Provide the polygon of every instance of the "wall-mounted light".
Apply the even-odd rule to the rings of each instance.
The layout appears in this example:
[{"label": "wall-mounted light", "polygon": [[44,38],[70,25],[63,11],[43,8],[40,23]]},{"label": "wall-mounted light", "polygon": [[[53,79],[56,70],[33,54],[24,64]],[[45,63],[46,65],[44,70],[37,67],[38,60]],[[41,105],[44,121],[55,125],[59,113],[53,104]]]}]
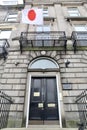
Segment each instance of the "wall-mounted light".
[{"label": "wall-mounted light", "polygon": [[68,68],[68,66],[70,63],[69,59],[68,61],[67,59],[65,62],[65,67]]},{"label": "wall-mounted light", "polygon": [[15,63],[15,65],[16,67],[19,63],[17,60]]}]

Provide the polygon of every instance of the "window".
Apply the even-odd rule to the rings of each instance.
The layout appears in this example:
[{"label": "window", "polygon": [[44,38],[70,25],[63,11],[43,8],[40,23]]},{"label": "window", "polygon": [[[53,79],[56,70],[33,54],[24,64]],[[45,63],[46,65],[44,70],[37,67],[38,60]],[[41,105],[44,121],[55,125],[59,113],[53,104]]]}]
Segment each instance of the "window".
[{"label": "window", "polygon": [[50,31],[50,26],[48,25],[45,25],[41,26],[37,26],[37,27],[36,31],[39,32],[39,31],[44,32]]},{"label": "window", "polygon": [[87,31],[87,27],[84,23],[83,25],[74,25],[75,31]]},{"label": "window", "polygon": [[[49,40],[48,39],[50,39],[50,26],[49,25],[37,26],[36,32],[42,32],[41,35],[37,33],[36,39],[38,39],[38,41],[36,41],[36,46],[42,46],[43,45],[43,40],[44,40],[44,46],[50,46],[52,44],[50,43],[51,41]],[[40,39],[43,39],[43,40]],[[46,32],[48,32],[46,33]],[[45,39],[45,40],[44,39]],[[46,39],[47,39],[47,40]]]},{"label": "window", "polygon": [[31,63],[29,67],[30,68],[37,69],[35,68],[39,69],[42,68],[40,69],[53,68],[59,68],[57,64],[55,63],[56,62],[48,58],[42,57],[44,58],[39,58]]},{"label": "window", "polygon": [[9,39],[11,34],[11,30],[0,30],[0,39]]},{"label": "window", "polygon": [[17,13],[13,13],[15,14],[9,14],[6,19],[6,21],[11,22],[9,21],[13,21],[16,22],[17,20]]},{"label": "window", "polygon": [[80,14],[78,10],[78,8],[74,7],[69,7],[68,10],[69,16],[74,17],[80,16]]},{"label": "window", "polygon": [[87,32],[87,26],[85,25],[75,25],[74,28],[75,26],[75,31],[77,31],[75,35],[78,40],[81,40],[77,42],[79,43],[78,44],[81,46],[87,46],[87,35],[86,30]]},{"label": "window", "polygon": [[48,7],[44,7],[43,10],[43,17],[48,17],[49,16],[48,13]]},{"label": "window", "polygon": [[0,5],[12,5],[23,4],[25,2],[22,0],[0,0]]},{"label": "window", "polygon": [[18,0],[0,0],[1,1],[0,4],[3,5],[17,5],[18,4]]}]

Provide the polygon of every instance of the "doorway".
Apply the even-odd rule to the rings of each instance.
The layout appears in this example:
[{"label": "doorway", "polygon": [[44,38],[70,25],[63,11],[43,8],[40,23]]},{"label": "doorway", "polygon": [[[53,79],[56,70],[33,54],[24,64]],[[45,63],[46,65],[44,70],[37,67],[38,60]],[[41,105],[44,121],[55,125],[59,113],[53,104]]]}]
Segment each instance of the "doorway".
[{"label": "doorway", "polygon": [[26,92],[25,103],[24,114],[26,118],[26,127],[27,129],[28,125],[36,125],[40,124],[41,125],[45,124],[48,125],[48,124],[55,125],[60,125],[58,126],[62,128],[62,116],[64,119],[64,111],[62,93],[62,89],[60,76],[59,67],[58,65],[53,59],[45,57],[39,57],[41,58],[37,58],[30,63],[28,68],[29,74],[28,72],[27,85]]},{"label": "doorway", "polygon": [[35,122],[33,123],[37,122],[44,124],[46,123],[44,122],[56,122],[57,120],[57,123],[59,119],[58,106],[58,99],[57,90],[56,77],[31,77],[31,88],[30,103],[29,119],[30,122]]}]

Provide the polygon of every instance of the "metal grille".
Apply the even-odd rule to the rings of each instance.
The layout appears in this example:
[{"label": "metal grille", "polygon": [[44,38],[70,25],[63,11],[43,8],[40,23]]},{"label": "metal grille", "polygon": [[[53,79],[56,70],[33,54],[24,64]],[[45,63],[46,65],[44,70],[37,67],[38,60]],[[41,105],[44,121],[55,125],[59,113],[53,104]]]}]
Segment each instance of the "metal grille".
[{"label": "metal grille", "polygon": [[76,101],[78,106],[79,115],[80,119],[80,123],[84,124],[84,127],[87,128],[87,89],[85,90],[81,93],[81,94],[76,97]]},{"label": "metal grille", "polygon": [[24,47],[30,47],[28,48],[33,47],[31,48],[36,47],[57,47],[61,46],[64,47],[65,52],[66,50],[66,40],[67,42],[65,32],[61,31],[57,32],[22,32],[20,38],[19,43],[20,41],[20,47],[21,53]]},{"label": "metal grille", "polygon": [[4,93],[0,91],[0,129],[3,128],[7,127],[8,118],[10,109],[10,105],[12,104],[12,100],[11,97],[10,97]]}]

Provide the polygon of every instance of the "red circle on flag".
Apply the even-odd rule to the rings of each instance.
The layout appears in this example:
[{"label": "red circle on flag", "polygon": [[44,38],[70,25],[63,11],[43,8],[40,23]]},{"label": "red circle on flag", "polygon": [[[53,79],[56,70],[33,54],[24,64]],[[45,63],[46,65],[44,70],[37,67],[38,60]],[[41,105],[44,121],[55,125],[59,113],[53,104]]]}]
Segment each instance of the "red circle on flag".
[{"label": "red circle on flag", "polygon": [[36,16],[36,14],[34,10],[33,9],[29,11],[28,12],[28,19],[32,21],[35,20]]}]

